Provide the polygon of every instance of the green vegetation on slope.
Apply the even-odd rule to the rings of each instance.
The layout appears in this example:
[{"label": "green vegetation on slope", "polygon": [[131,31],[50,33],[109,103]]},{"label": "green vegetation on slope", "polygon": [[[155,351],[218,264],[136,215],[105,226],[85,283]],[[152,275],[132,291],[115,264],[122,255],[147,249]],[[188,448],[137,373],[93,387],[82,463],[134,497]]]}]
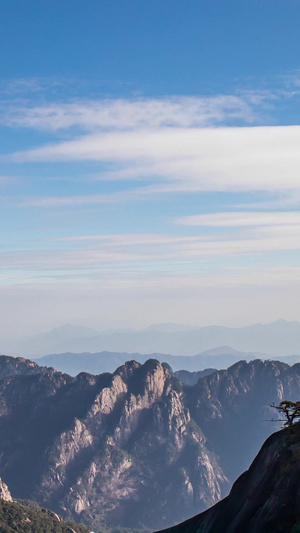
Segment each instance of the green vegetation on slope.
[{"label": "green vegetation on slope", "polygon": [[89,533],[89,530],[85,526],[68,522],[59,521],[56,515],[50,511],[44,510],[34,510],[14,502],[7,502],[3,500],[0,500],[0,529],[1,533]]}]

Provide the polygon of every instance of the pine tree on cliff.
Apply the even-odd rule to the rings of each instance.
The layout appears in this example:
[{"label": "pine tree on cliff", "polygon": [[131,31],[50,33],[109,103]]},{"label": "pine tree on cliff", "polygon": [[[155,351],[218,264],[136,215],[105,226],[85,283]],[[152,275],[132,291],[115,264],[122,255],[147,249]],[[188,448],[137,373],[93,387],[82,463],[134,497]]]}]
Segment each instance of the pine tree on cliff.
[{"label": "pine tree on cliff", "polygon": [[271,407],[275,408],[279,413],[284,415],[285,418],[279,420],[284,422],[284,427],[291,427],[294,423],[296,421],[300,419],[300,401],[294,402],[285,400],[279,403],[279,405],[276,405],[272,402]]}]

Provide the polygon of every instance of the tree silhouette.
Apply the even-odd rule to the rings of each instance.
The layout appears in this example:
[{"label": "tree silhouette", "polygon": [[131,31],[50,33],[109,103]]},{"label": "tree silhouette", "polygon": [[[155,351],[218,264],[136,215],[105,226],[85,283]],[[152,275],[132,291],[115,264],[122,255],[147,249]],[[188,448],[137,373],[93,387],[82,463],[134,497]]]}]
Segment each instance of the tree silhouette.
[{"label": "tree silhouette", "polygon": [[282,414],[283,414],[285,418],[279,420],[284,422],[284,427],[291,427],[294,423],[296,420],[300,419],[300,401],[294,402],[285,400],[279,403],[279,405],[275,405],[274,403],[270,404],[270,405]]}]

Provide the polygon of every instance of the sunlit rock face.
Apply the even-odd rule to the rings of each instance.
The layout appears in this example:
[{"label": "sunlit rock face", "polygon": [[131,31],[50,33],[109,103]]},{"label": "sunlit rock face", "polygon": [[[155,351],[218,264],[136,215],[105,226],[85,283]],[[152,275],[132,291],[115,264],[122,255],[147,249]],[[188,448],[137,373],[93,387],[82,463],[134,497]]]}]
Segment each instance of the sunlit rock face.
[{"label": "sunlit rock face", "polygon": [[12,497],[8,488],[6,484],[0,479],[0,499],[4,500],[9,502],[12,501]]},{"label": "sunlit rock face", "polygon": [[4,438],[0,444],[1,454],[0,467],[10,482],[16,497],[36,499],[42,506],[52,508],[66,517],[84,520],[89,524],[102,523],[156,527],[190,515],[195,510],[203,509],[217,501],[228,483],[216,456],[206,446],[206,439],[201,430],[191,419],[183,385],[170,375],[169,371],[156,360],[149,360],[143,365],[133,361],[125,364],[114,373],[97,376],[82,373],[75,378],[54,371],[26,374],[22,376],[4,376],[0,381],[2,412],[0,423]]},{"label": "sunlit rock face", "polygon": [[281,363],[255,361],[251,363],[240,362],[226,371],[217,372],[202,378],[193,386],[186,386],[170,374],[169,369],[155,360],[149,360],[143,365],[131,360],[111,374],[93,375],[82,373],[75,378],[45,368],[38,373],[36,367],[26,363],[23,374],[0,375],[0,470],[15,498],[36,499],[40,505],[53,509],[64,517],[83,521],[96,531],[100,523],[130,527],[146,526],[154,530],[172,525],[206,509],[226,495],[236,474],[241,472],[249,457],[253,458],[265,436],[274,428],[263,420],[271,417],[268,404],[286,397],[292,399],[298,394],[300,382],[300,365],[290,367]]}]

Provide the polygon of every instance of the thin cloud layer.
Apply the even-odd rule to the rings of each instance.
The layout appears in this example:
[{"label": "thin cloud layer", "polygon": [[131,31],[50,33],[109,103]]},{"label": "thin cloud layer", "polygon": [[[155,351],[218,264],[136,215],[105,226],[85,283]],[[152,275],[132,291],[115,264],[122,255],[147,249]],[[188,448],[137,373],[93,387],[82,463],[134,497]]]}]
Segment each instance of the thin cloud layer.
[{"label": "thin cloud layer", "polygon": [[295,226],[300,225],[300,212],[296,211],[274,212],[266,212],[258,211],[248,212],[245,211],[241,212],[236,212],[216,213],[201,215],[194,215],[182,217],[175,220],[175,223],[184,226],[193,226],[224,227],[265,226]]},{"label": "thin cloud layer", "polygon": [[[189,274],[199,269],[198,260],[212,258],[221,262],[216,265],[220,270],[223,258],[239,257],[252,255],[262,258],[266,254],[300,250],[299,234],[300,230],[300,221],[299,216],[295,216],[286,222],[279,216],[276,225],[266,224],[262,219],[256,224],[249,223],[245,224],[245,219],[237,217],[227,233],[206,233],[190,236],[185,236],[166,234],[143,234],[83,235],[76,237],[64,237],[55,239],[57,246],[52,248],[46,247],[38,250],[10,251],[0,252],[1,266],[4,275],[8,275],[12,270],[21,268],[30,272],[37,272],[49,271],[54,278],[59,271],[73,271],[85,274],[105,268],[109,278],[115,268],[121,268],[125,271],[130,265],[136,270],[142,272],[151,272],[161,268],[170,273],[175,269],[181,269],[183,277],[187,276],[183,262],[190,264]],[[213,221],[206,224],[213,226]],[[245,230],[245,225],[252,226]],[[5,271],[10,266],[10,272]]]},{"label": "thin cloud layer", "polygon": [[77,128],[87,131],[104,130],[131,130],[143,128],[178,127],[205,127],[222,124],[226,121],[241,121],[245,123],[253,123],[257,117],[256,108],[266,99],[271,97],[268,93],[250,92],[243,95],[220,95],[209,97],[172,97],[160,99],[116,100],[80,100],[68,103],[43,104],[39,106],[11,104],[2,109],[1,117],[3,122],[9,126],[30,128],[56,131]]},{"label": "thin cloud layer", "polygon": [[[297,190],[299,186],[300,150],[300,126],[283,126],[281,127],[221,128],[164,128],[157,130],[146,130],[89,135],[73,140],[44,146],[36,149],[15,153],[11,159],[18,162],[50,162],[94,161],[110,164],[113,168],[112,178],[116,179],[118,175],[118,167],[121,175],[125,172],[128,179],[132,179],[152,176],[154,181],[159,185],[163,182],[167,187],[164,191],[181,190],[213,191],[256,190],[264,191]],[[109,172],[105,172],[105,178],[109,177]]]}]

